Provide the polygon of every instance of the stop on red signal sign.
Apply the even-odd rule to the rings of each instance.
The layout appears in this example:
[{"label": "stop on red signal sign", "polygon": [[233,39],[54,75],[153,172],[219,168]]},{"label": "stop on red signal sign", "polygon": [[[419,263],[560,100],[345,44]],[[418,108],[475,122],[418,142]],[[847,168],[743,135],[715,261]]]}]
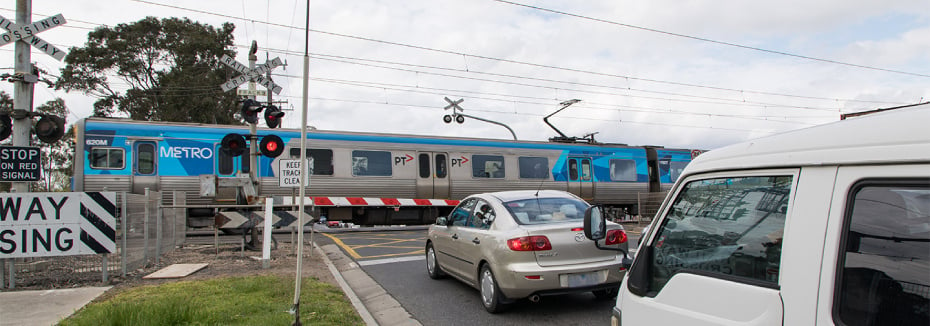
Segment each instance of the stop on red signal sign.
[{"label": "stop on red signal sign", "polygon": [[263,136],[260,142],[260,151],[263,156],[274,158],[279,156],[283,153],[284,149],[284,145],[283,141],[279,136],[275,135],[267,135]]}]

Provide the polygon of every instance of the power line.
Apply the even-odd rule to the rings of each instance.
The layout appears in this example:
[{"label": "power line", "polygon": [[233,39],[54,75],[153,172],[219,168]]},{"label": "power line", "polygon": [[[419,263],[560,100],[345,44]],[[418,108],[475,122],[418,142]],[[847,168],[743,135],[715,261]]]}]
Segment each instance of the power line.
[{"label": "power line", "polygon": [[[566,71],[608,77],[678,86],[691,87],[714,90],[763,95],[808,99],[816,97],[780,93],[747,90],[705,85],[692,84],[681,82],[668,81],[592,71],[526,62],[515,60],[498,58],[440,49],[395,42],[339,33],[310,29],[311,32],[346,38],[391,45],[453,55],[529,66],[534,67]],[[238,17],[200,10],[183,7],[152,2],[144,0],[131,0],[136,2],[193,12],[227,18],[285,28],[296,29],[303,28],[288,25]]]},{"label": "power line", "polygon": [[617,22],[576,14],[535,6],[504,0],[494,0],[494,1],[557,14],[620,26],[652,32],[706,42],[745,49],[798,58],[853,67],[881,71],[921,77],[930,77],[930,75],[876,67],[850,63],[827,59],[819,58],[779,51],[715,40],[655,29]]}]

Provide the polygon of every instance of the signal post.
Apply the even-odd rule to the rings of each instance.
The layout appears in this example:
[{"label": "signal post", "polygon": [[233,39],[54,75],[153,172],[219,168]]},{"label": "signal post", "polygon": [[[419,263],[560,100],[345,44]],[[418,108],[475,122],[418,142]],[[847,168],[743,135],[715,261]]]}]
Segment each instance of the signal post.
[{"label": "signal post", "polygon": [[[241,172],[248,175],[250,185],[254,191],[246,191],[240,188],[237,192],[237,204],[246,204],[258,198],[248,198],[250,194],[260,194],[260,182],[258,182],[258,156],[278,157],[283,151],[284,145],[282,139],[275,135],[264,135],[258,144],[259,138],[257,134],[258,114],[264,110],[264,117],[269,128],[277,128],[284,113],[272,104],[272,94],[268,92],[268,104],[262,104],[256,100],[256,82],[276,94],[280,93],[283,88],[275,84],[270,77],[271,70],[283,64],[279,57],[260,65],[256,65],[257,42],[253,40],[249,53],[249,62],[248,67],[225,55],[221,58],[221,62],[243,74],[224,82],[220,87],[225,91],[230,91],[247,82],[248,86],[247,97],[242,103],[240,114],[249,126],[248,146],[244,136],[239,134],[226,134],[221,143],[221,150],[232,156],[241,156],[244,147],[249,146],[248,160],[242,160],[242,167]],[[252,227],[252,242],[258,238],[257,228]],[[267,269],[269,262],[263,260],[263,264]]]}]

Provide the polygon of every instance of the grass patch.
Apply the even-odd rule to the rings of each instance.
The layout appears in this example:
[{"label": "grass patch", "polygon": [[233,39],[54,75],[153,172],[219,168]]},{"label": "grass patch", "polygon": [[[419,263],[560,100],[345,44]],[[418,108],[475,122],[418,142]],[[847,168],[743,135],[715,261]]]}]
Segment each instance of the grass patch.
[{"label": "grass patch", "polygon": [[[258,276],[217,278],[204,281],[183,281],[128,289],[103,302],[92,303],[59,324],[64,326],[79,325],[97,326],[111,325],[291,325],[295,317],[287,312],[293,307],[294,289],[294,279],[282,276],[264,275]],[[306,278],[302,280],[300,304],[301,322],[305,325],[364,325],[363,321],[340,289],[312,278]]]}]

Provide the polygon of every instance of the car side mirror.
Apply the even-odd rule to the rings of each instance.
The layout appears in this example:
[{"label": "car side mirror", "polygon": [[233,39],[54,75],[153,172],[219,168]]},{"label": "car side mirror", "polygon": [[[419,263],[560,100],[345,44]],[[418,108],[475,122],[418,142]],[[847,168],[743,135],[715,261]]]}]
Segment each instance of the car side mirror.
[{"label": "car side mirror", "polygon": [[598,240],[604,239],[606,235],[606,225],[605,220],[598,206],[590,206],[585,211],[583,221],[583,228],[585,237],[596,242]]},{"label": "car side mirror", "polygon": [[448,226],[448,222],[447,217],[438,217],[436,220],[435,224],[438,225]]}]

